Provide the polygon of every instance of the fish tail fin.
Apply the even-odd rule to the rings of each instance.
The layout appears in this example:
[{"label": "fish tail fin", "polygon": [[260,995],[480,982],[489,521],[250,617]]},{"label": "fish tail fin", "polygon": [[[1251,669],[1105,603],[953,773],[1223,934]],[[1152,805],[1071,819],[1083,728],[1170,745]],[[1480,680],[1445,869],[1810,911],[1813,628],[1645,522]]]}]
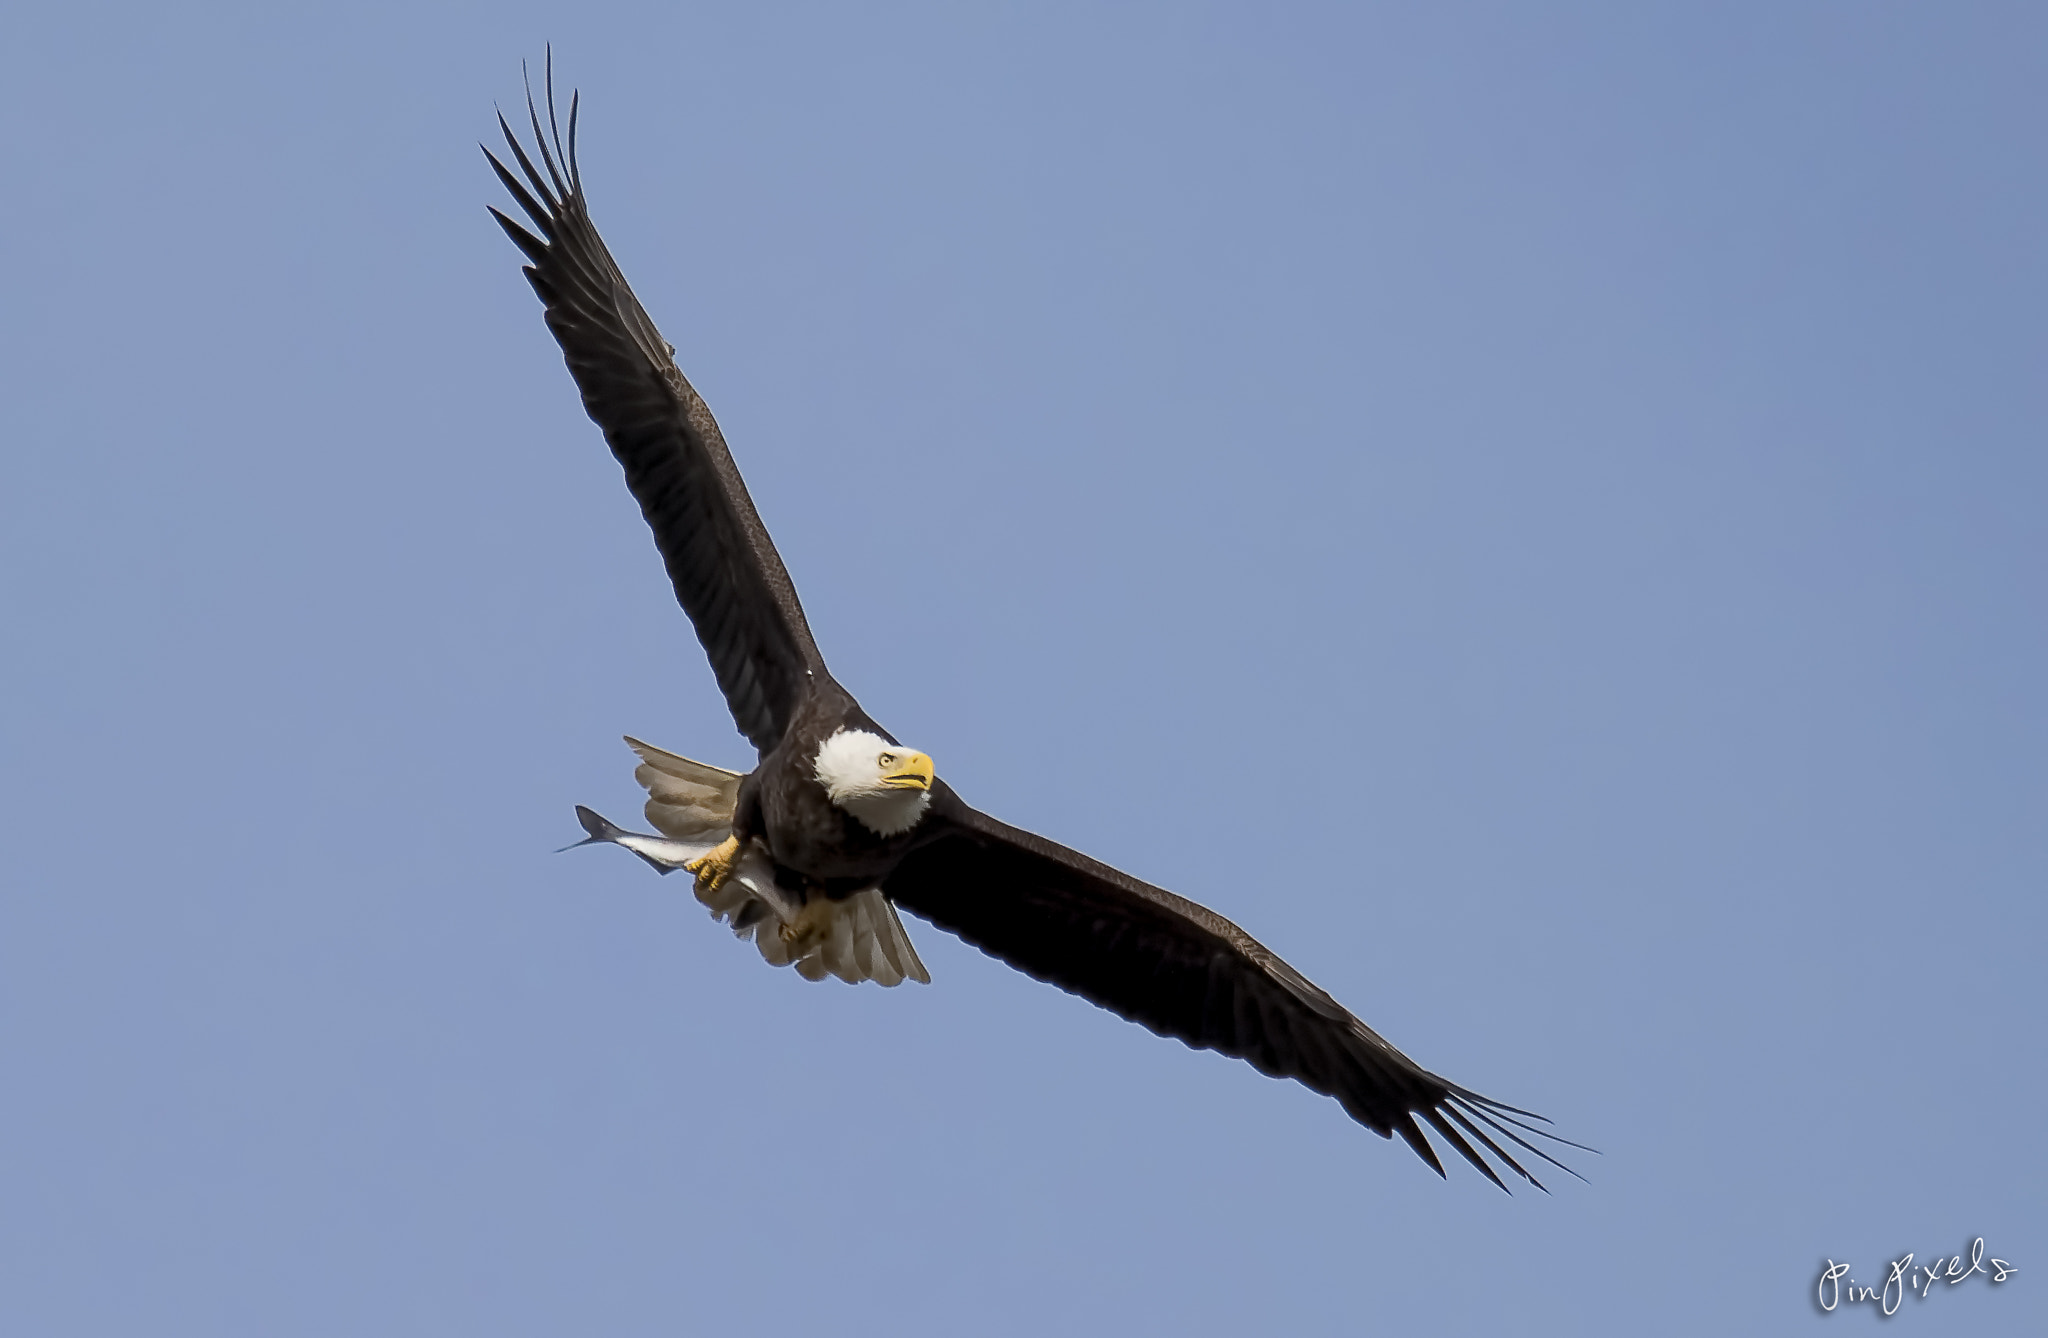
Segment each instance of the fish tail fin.
[{"label": "fish tail fin", "polygon": [[614,842],[621,836],[629,834],[623,829],[618,827],[588,807],[576,804],[575,812],[579,822],[587,833],[586,838],[561,848],[555,853],[560,853],[592,844]]}]

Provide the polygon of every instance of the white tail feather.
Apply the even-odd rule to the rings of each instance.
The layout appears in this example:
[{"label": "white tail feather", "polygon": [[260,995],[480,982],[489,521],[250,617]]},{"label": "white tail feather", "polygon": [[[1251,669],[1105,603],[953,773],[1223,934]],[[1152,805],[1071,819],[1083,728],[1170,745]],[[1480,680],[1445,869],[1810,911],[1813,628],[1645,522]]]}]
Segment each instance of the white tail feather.
[{"label": "white tail feather", "polygon": [[728,837],[742,775],[681,757],[627,736],[625,741],[642,760],[634,777],[650,793],[644,813],[657,830],[677,841],[715,845]]},{"label": "white tail feather", "polygon": [[[765,961],[774,966],[794,966],[798,974],[814,982],[833,975],[851,984],[870,979],[888,988],[908,979],[928,984],[930,979],[893,906],[878,888],[871,887],[826,907],[827,924],[800,957],[780,932],[783,925],[794,920],[802,905],[775,884],[772,864],[758,842],[750,842],[731,878],[717,892],[697,894],[715,919],[729,924],[740,939],[753,941]],[[710,848],[730,836],[742,775],[675,755],[628,736],[625,740],[642,760],[634,775],[650,794],[645,809],[647,820],[671,840]]]}]

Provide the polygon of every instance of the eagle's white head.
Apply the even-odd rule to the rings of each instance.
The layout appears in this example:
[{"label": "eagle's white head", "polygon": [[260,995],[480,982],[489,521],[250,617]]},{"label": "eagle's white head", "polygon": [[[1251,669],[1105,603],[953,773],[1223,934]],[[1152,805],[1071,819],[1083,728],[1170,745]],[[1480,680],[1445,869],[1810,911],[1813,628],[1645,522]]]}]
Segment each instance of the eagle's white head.
[{"label": "eagle's white head", "polygon": [[930,801],[930,789],[936,774],[928,755],[896,745],[869,731],[840,729],[821,745],[814,766],[816,779],[825,787],[829,799],[879,836],[893,836],[909,830],[921,819]]}]

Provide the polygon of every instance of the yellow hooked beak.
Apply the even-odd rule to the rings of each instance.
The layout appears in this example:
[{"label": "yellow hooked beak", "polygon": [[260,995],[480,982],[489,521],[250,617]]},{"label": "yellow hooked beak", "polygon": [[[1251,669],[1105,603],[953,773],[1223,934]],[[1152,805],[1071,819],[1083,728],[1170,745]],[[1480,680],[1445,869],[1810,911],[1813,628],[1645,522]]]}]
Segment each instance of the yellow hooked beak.
[{"label": "yellow hooked beak", "polygon": [[901,757],[894,765],[883,771],[881,778],[881,785],[887,789],[924,791],[929,790],[935,777],[935,771],[931,759],[924,753],[911,753]]}]

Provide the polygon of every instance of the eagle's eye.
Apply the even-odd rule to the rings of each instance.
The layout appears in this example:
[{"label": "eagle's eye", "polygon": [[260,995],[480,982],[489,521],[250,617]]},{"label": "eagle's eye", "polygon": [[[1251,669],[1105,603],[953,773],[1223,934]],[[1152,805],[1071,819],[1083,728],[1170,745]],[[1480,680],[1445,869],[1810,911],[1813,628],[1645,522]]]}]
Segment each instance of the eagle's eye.
[{"label": "eagle's eye", "polygon": [[879,765],[886,768],[895,765],[896,759],[895,754],[883,753],[878,758]]}]

